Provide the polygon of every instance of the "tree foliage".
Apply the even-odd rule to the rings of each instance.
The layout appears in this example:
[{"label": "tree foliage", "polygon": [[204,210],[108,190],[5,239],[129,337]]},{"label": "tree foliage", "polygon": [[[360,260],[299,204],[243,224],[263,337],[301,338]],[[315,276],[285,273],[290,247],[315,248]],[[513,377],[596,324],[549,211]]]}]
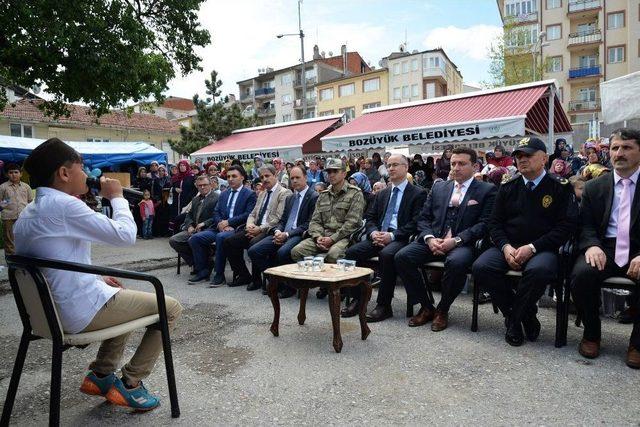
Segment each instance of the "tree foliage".
[{"label": "tree foliage", "polygon": [[255,116],[251,117],[244,117],[238,103],[228,104],[228,97],[221,97],[220,87],[222,86],[222,81],[218,79],[218,71],[212,70],[210,79],[205,79],[206,99],[201,99],[197,94],[192,98],[196,108],[196,119],[191,128],[181,128],[181,141],[169,141],[173,150],[183,155],[188,155],[207,145],[213,140],[218,140],[230,135],[233,130],[257,125],[257,120]]},{"label": "tree foliage", "polygon": [[[43,104],[44,112],[55,117],[70,114],[64,104],[70,102],[82,102],[90,105],[97,115],[106,113],[110,107],[121,106],[128,100],[138,101],[150,96],[159,99],[178,69],[184,75],[200,68],[201,59],[194,51],[194,47],[207,45],[210,41],[210,34],[199,26],[197,12],[202,0],[0,0],[0,80],[0,84],[14,84],[28,88],[41,84],[54,99]],[[0,111],[6,104],[7,99],[0,99]]]}]

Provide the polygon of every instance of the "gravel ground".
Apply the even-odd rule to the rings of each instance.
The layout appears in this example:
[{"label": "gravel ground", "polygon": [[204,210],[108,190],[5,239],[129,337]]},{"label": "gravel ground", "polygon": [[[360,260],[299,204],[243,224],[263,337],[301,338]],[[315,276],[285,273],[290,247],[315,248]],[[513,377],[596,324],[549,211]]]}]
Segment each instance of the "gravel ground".
[{"label": "gravel ground", "polygon": [[[407,295],[399,288],[394,299],[395,318],[369,326],[373,332],[365,342],[360,340],[357,318],[342,320],[343,351],[336,355],[331,345],[331,323],[326,300],[308,299],[306,325],[297,325],[297,298],[281,301],[280,337],[274,338],[269,331],[273,311],[268,297],[239,288],[208,289],[205,285],[186,286],[187,271],[178,277],[174,268],[165,268],[171,259],[165,240],[143,241],[126,250],[95,247],[95,264],[112,265],[124,259],[127,266],[152,270],[161,279],[168,294],[177,297],[186,308],[172,339],[182,417],[171,419],[162,359],[145,385],[162,397],[162,407],[148,414],[135,414],[77,392],[84,370],[97,349],[95,344],[84,350],[68,349],[63,358],[62,425],[170,424],[213,425],[281,424],[285,425],[354,424],[393,424],[562,425],[591,424],[640,425],[640,402],[637,397],[640,372],[627,368],[623,362],[631,327],[608,320],[603,323],[604,337],[602,356],[592,362],[582,358],[575,350],[582,331],[570,323],[568,345],[560,350],[553,347],[555,317],[553,309],[541,308],[542,333],[539,341],[515,349],[504,343],[502,319],[486,305],[480,307],[480,332],[470,332],[471,299],[463,294],[452,307],[449,329],[435,334],[428,327],[408,328],[403,314]],[[47,425],[51,344],[38,340],[30,346],[12,419],[17,425]],[[0,399],[4,400],[21,330],[12,294],[6,292],[0,299]],[[127,287],[145,289],[144,285],[128,282]],[[135,344],[142,335],[137,332],[130,341]],[[124,357],[130,357],[135,347],[130,345]]]}]

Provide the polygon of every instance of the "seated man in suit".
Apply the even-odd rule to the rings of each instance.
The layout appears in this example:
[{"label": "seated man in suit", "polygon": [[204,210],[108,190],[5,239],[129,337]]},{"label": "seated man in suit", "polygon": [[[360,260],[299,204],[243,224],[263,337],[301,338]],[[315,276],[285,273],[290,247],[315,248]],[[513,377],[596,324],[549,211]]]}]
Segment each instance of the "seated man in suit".
[{"label": "seated man in suit", "polygon": [[[472,269],[476,285],[488,290],[492,299],[507,319],[507,330],[504,338],[512,347],[524,344],[525,333],[529,342],[538,339],[541,325],[537,318],[537,302],[544,293],[546,286],[554,282],[558,275],[558,250],[573,234],[577,226],[578,210],[572,187],[566,179],[546,173],[544,166],[547,162],[546,146],[539,138],[523,138],[513,153],[517,160],[518,173],[499,188],[494,207],[488,222],[489,233],[493,246],[486,251],[474,262]],[[511,280],[504,275],[510,270],[523,271],[514,294]]]},{"label": "seated man in suit", "polygon": [[[405,286],[409,302],[413,304],[420,303],[421,309],[409,322],[409,327],[421,326],[432,320],[431,330],[437,332],[446,329],[448,325],[448,314],[450,307],[463,288],[467,277],[467,273],[473,262],[473,249],[477,240],[484,237],[487,228],[486,223],[491,212],[496,194],[495,185],[474,180],[474,168],[477,158],[476,152],[469,148],[455,148],[450,159],[452,180],[438,182],[434,184],[420,215],[417,226],[419,235],[415,241],[397,253],[395,257],[396,268]],[[420,266],[426,262],[443,260],[445,267],[441,283],[442,289],[441,300],[436,308],[427,297],[426,286],[419,271]]]},{"label": "seated man in suit", "polygon": [[247,285],[247,290],[251,291],[260,289],[262,285],[261,274],[250,274],[244,260],[244,250],[264,239],[272,228],[278,224],[282,216],[286,199],[292,192],[284,187],[277,181],[276,171],[273,165],[265,164],[258,169],[263,189],[259,194],[254,208],[247,219],[245,227],[237,230],[234,235],[226,239],[224,243],[224,250],[236,278],[230,286],[238,286]]},{"label": "seated man in suit", "polygon": [[[291,189],[295,192],[287,197],[283,214],[280,221],[274,228],[273,236],[267,237],[249,248],[248,253],[252,263],[254,274],[259,275],[270,266],[288,264],[292,263],[291,254],[291,249],[302,240],[302,234],[308,229],[310,220],[315,208],[318,193],[307,185],[305,169],[300,166],[294,166],[290,171]],[[291,287],[284,287],[279,290],[279,298],[285,298],[292,296],[295,292]]]},{"label": "seated man in suit", "polygon": [[[640,186],[638,182],[640,171],[640,131],[632,129],[619,129],[610,136],[610,153],[614,172],[587,182],[582,197],[581,222],[581,233],[578,247],[585,255],[579,256],[573,270],[572,279],[573,298],[584,325],[583,338],[579,347],[579,353],[588,358],[598,357],[600,348],[601,328],[599,315],[600,297],[600,286],[603,280],[613,276],[627,277],[638,283],[640,276],[640,223],[638,216],[640,209]],[[628,349],[626,363],[630,368],[640,369],[640,317],[636,314],[633,320],[633,328]]]},{"label": "seated man in suit", "polygon": [[[218,201],[219,195],[213,191],[209,176],[202,175],[196,178],[195,185],[198,190],[198,194],[193,198],[191,203],[192,207],[186,216],[182,228],[184,230],[172,236],[169,240],[170,245],[185,261],[189,266],[193,266],[193,258],[191,249],[188,243],[189,238],[195,234],[210,227],[213,221],[213,213]],[[190,279],[195,279],[195,272]]]},{"label": "seated man in suit", "polygon": [[296,261],[302,260],[306,256],[312,256],[322,253],[326,253],[325,261],[329,263],[335,263],[339,258],[343,258],[349,242],[349,238],[362,224],[363,211],[365,203],[363,195],[359,188],[350,184],[346,180],[346,166],[339,158],[327,159],[326,168],[330,184],[329,188],[320,194],[308,230],[309,238],[303,240],[292,249],[291,258]]},{"label": "seated man in suit", "polygon": [[[410,238],[416,231],[417,218],[427,196],[426,192],[421,188],[410,184],[407,179],[408,161],[404,155],[394,154],[388,160],[386,166],[392,186],[377,193],[371,206],[365,214],[365,232],[367,239],[357,243],[346,250],[346,258],[360,262],[365,261],[374,256],[379,256],[379,269],[381,276],[381,280],[375,309],[367,315],[368,322],[376,322],[391,317],[391,303],[397,278],[397,273],[394,263],[394,257],[399,250],[406,246]],[[359,289],[355,288],[350,290],[354,299],[350,305],[342,310],[341,317],[352,317],[358,313],[359,301]]]},{"label": "seated man in suit", "polygon": [[213,215],[213,220],[210,227],[193,235],[188,241],[193,254],[195,277],[188,283],[192,284],[205,281],[209,278],[208,260],[211,244],[216,242],[215,263],[215,274],[212,280],[212,287],[221,285],[225,283],[224,271],[226,262],[223,245],[223,240],[234,234],[237,228],[244,226],[256,203],[256,196],[254,192],[244,187],[243,183],[247,173],[241,166],[233,165],[227,170],[227,180],[230,187],[221,194]]}]

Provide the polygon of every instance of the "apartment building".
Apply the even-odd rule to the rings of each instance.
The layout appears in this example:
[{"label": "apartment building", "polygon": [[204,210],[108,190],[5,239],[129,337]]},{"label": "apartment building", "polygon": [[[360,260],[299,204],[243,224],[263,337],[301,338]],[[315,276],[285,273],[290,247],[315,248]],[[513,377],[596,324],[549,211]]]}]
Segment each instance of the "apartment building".
[{"label": "apartment building", "polygon": [[[241,106],[244,114],[249,115],[257,114],[261,124],[265,125],[315,117],[318,113],[317,104],[317,84],[346,76],[357,75],[371,70],[358,52],[348,52],[345,44],[341,48],[341,54],[337,56],[332,56],[330,51],[328,58],[316,45],[313,50],[313,60],[305,62],[303,75],[301,65],[296,65],[277,70],[269,68],[261,69],[258,76],[238,82]],[[304,108],[303,99],[306,99],[307,113],[303,114]],[[306,85],[306,93],[303,93],[303,77]]]},{"label": "apartment building", "polygon": [[393,104],[456,94],[463,92],[463,78],[457,67],[449,58],[443,49],[439,48],[420,52],[414,51],[410,53],[402,51],[393,53],[381,61],[382,65],[388,69],[388,80],[389,104]]},{"label": "apartment building", "polygon": [[335,79],[317,85],[318,98],[317,109],[319,116],[326,116],[336,114],[345,114],[348,120],[359,117],[364,109],[388,105],[388,71],[385,67],[354,76]]},{"label": "apartment building", "polygon": [[541,78],[557,79],[560,98],[573,123],[582,123],[599,118],[601,112],[599,89],[599,83],[640,70],[640,2],[636,0],[497,0],[503,22],[510,30],[518,33],[518,37],[507,38],[508,44],[519,49],[511,51],[526,58],[521,64],[532,67],[535,59],[544,65]]}]

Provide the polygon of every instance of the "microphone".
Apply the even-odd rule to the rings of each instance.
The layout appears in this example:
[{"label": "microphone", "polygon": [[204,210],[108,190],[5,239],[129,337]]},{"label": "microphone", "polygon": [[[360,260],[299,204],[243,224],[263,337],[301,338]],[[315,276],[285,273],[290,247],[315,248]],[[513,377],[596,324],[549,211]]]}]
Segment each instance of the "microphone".
[{"label": "microphone", "polygon": [[[99,191],[101,190],[101,186],[100,179],[94,176],[88,176],[86,182],[87,186],[91,189],[95,189]],[[122,189],[124,194],[136,197],[142,198],[144,192],[123,187]]]}]

